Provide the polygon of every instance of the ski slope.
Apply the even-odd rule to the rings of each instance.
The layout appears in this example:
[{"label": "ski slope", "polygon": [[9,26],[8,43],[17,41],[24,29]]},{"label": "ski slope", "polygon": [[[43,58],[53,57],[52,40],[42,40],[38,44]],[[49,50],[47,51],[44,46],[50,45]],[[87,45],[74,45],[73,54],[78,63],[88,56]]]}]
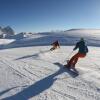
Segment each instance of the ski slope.
[{"label": "ski slope", "polygon": [[[62,64],[65,64],[68,57],[72,50],[74,46],[71,44],[75,44],[76,41],[79,40],[79,35],[80,37],[84,34],[80,30],[80,34],[76,35],[78,37],[74,37],[72,33],[70,35],[70,39],[69,36],[66,32],[62,34],[63,33],[44,34],[37,34],[35,38],[34,34],[33,37],[23,39],[19,41],[10,43],[6,45],[4,45],[0,51],[0,100],[100,100],[100,53],[99,42],[97,42],[97,47],[96,44],[96,39],[98,40],[100,39],[98,37],[96,38],[95,35],[90,33],[91,35],[90,37],[85,35],[86,38],[88,38],[88,43],[92,44],[89,47],[89,52],[86,58],[82,59],[80,59],[76,66],[77,70],[79,71],[79,75],[77,76],[74,75],[69,72],[63,68]],[[61,48],[54,51],[48,51],[51,47],[49,42],[55,38],[57,39],[59,38],[62,45]],[[70,57],[75,54],[77,50],[72,53]],[[67,45],[66,41],[71,41]],[[92,42],[90,41],[91,39],[92,36]],[[45,40],[44,37],[44,36],[46,36]],[[53,37],[52,39],[49,37]],[[40,40],[44,39],[43,41]],[[95,42],[95,47],[94,45]]]}]

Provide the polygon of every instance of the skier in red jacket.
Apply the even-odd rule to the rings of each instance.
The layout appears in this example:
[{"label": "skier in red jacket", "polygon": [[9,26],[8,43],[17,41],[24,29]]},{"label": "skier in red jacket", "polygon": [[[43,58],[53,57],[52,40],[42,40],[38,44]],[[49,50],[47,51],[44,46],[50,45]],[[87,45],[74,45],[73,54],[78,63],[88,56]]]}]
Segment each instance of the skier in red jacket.
[{"label": "skier in red jacket", "polygon": [[56,49],[59,48],[60,48],[60,44],[59,44],[58,40],[57,40],[50,45],[54,46],[50,49],[51,51]]}]

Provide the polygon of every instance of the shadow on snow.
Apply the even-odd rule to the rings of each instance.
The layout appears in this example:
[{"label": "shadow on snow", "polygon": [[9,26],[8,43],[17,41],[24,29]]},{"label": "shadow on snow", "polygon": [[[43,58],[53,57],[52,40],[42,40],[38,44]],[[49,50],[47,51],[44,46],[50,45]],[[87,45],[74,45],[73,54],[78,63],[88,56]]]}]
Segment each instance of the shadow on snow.
[{"label": "shadow on snow", "polygon": [[29,58],[35,58],[39,57],[39,53],[40,54],[46,53],[51,51],[49,50],[44,50],[46,51],[41,51],[38,53],[36,53],[32,55],[28,55],[15,59],[16,60],[24,59]]},{"label": "shadow on snow", "polygon": [[62,64],[58,63],[53,63],[59,67],[59,70],[52,74],[42,79],[31,85],[24,89],[20,92],[16,94],[6,98],[2,99],[3,100],[27,100],[33,97],[38,95],[44,91],[45,91],[50,88],[57,79],[56,76],[59,76],[57,75],[61,74],[65,72],[68,72],[71,76],[75,78],[77,75],[73,74],[69,71],[64,69]]}]

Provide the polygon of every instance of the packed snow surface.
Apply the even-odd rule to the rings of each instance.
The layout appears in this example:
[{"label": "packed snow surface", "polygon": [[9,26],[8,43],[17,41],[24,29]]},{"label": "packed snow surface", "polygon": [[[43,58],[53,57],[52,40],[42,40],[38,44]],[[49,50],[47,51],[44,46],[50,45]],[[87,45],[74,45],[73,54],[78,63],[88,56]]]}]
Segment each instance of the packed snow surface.
[{"label": "packed snow surface", "polygon": [[[99,32],[97,37],[97,34],[90,33],[90,37],[89,34],[84,34],[89,31],[87,30],[83,35],[83,31],[79,30],[79,33],[75,35],[76,31],[77,30],[69,30],[71,31],[61,33],[57,33],[47,34],[49,33],[41,34],[36,34],[30,37],[17,41],[13,41],[9,43],[5,40],[8,44],[2,45],[1,44],[0,57],[0,100],[100,100],[100,48],[99,46],[100,36]],[[74,44],[78,41],[81,36],[85,38],[89,49],[89,52],[85,58],[81,59],[79,59],[79,61],[76,66],[76,68],[79,73],[78,75],[74,74],[63,68],[63,64],[66,64],[66,60],[67,60],[76,53],[77,53],[77,50],[71,53],[74,47]],[[61,45],[60,49],[57,49],[53,51],[48,50],[52,47],[50,43],[57,39],[59,40]],[[3,40],[2,43],[3,44]]]}]

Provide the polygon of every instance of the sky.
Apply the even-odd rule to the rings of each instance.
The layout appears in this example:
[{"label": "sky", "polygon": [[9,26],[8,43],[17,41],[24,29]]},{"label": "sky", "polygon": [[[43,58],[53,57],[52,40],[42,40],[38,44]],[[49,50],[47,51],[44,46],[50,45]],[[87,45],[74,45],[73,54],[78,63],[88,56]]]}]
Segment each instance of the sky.
[{"label": "sky", "polygon": [[65,30],[75,28],[96,28],[96,29],[100,28],[100,0],[0,0],[0,26],[4,27],[6,26],[10,26],[17,32],[42,32],[58,30]]}]

